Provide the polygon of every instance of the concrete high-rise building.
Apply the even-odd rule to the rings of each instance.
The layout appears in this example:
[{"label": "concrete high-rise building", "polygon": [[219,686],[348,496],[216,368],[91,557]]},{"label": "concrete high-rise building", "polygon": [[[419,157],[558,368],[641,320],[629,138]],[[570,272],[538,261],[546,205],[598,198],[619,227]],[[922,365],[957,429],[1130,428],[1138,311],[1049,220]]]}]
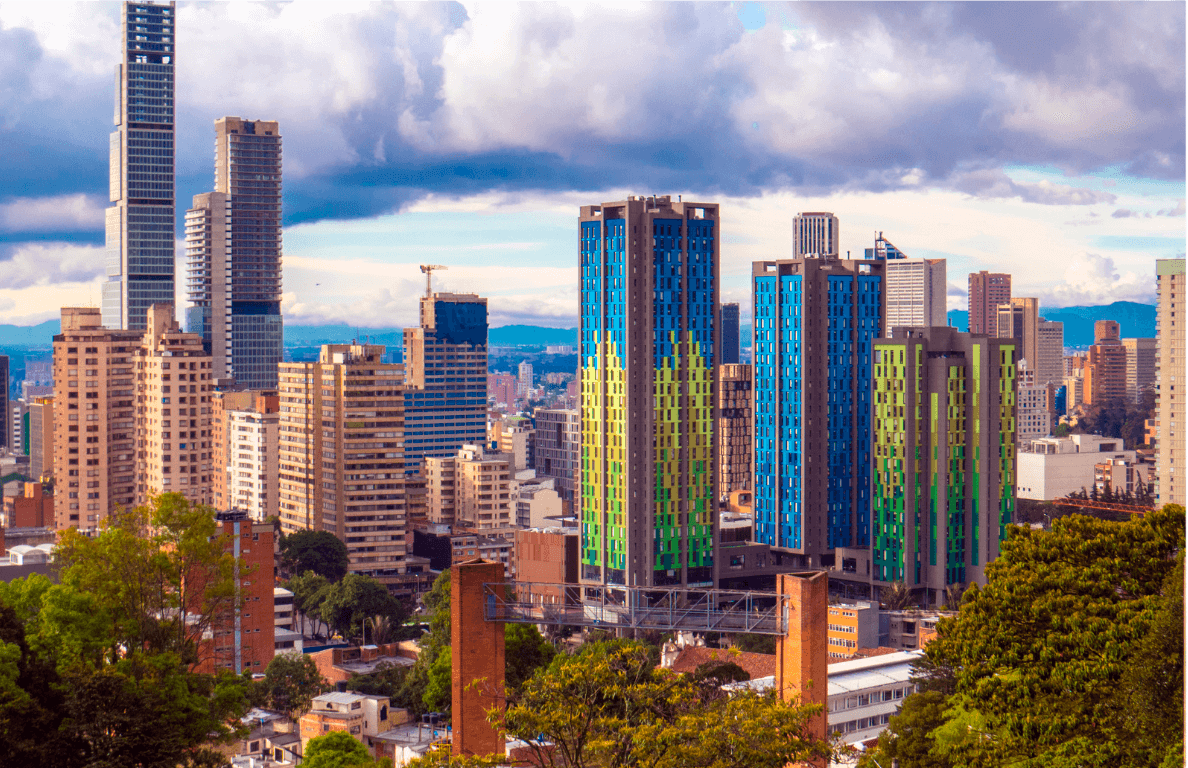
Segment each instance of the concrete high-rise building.
[{"label": "concrete high-rise building", "polygon": [[8,415],[8,449],[10,454],[17,455],[28,455],[26,443],[27,443],[26,426],[28,408],[25,400],[9,400]]},{"label": "concrete high-rise building", "polygon": [[212,398],[211,414],[213,445],[213,504],[219,511],[236,510],[246,512],[251,519],[261,522],[279,513],[278,476],[279,460],[278,451],[279,399],[275,390],[217,391]]},{"label": "concrete high-rise building", "polygon": [[829,212],[803,212],[796,215],[793,222],[793,258],[804,258],[813,257],[827,259],[836,259],[840,257],[839,244],[840,230],[838,217]]},{"label": "concrete high-rise building", "polygon": [[883,232],[877,232],[874,247],[865,249],[865,258],[871,260],[890,261],[904,259],[908,258],[907,255],[883,237]]},{"label": "concrete high-rise building", "polygon": [[515,522],[511,496],[511,487],[514,474],[513,460],[511,454],[486,452],[479,446],[464,446],[454,457],[425,457],[425,471],[430,523],[453,525],[455,532],[463,529],[474,532],[508,533]]},{"label": "concrete high-rise building", "polygon": [[717,204],[673,202],[669,196],[630,196],[627,200],[580,207],[582,465],[581,470],[581,577],[586,582],[643,586],[709,585],[715,583],[717,495],[716,402],[718,271],[721,237],[719,210]]},{"label": "concrete high-rise building", "polygon": [[116,73],[115,130],[110,136],[109,157],[110,170],[109,199],[113,205],[106,210],[106,280],[102,288],[102,325],[108,329],[145,330],[148,308],[155,304],[173,304],[175,247],[174,129],[175,3],[125,2],[121,14],[122,46]]},{"label": "concrete high-rise building", "polygon": [[527,397],[530,393],[534,385],[533,365],[525,360],[519,364],[517,375],[517,396],[521,398]]},{"label": "concrete high-rise building", "polygon": [[137,357],[144,332],[119,329],[109,330],[102,325],[99,308],[62,308],[60,333],[53,338],[54,375],[56,394],[53,400],[53,464],[55,476],[55,515],[57,528],[75,527],[92,531],[117,507],[131,508],[136,504],[137,404]]},{"label": "concrete high-rise building", "polygon": [[10,373],[9,356],[0,354],[0,449],[9,447],[11,430],[10,425],[9,387],[10,379]]},{"label": "concrete high-rise building", "polygon": [[[1184,329],[1185,261],[1185,258],[1156,260],[1157,298],[1156,416],[1158,435],[1156,442],[1156,500],[1159,505],[1172,503],[1182,505],[1186,504],[1185,449],[1185,397],[1185,369],[1186,339]],[[1177,308],[1180,316],[1177,324]]]},{"label": "concrete high-rise building", "polygon": [[401,365],[381,362],[386,351],[383,345],[323,345],[318,362],[282,363],[279,370],[279,473],[281,529],[285,534],[305,529],[327,530],[346,543],[350,571],[380,577],[405,574],[408,532],[404,485],[404,396]]},{"label": "concrete high-rise building", "polygon": [[1011,274],[981,272],[969,274],[968,296],[969,333],[982,334],[992,337],[1000,336],[997,325],[998,307],[1003,304],[1009,304],[1011,297]]},{"label": "concrete high-rise building", "polygon": [[1126,370],[1128,399],[1136,403],[1141,402],[1143,392],[1154,385],[1156,377],[1156,338],[1122,338],[1122,344],[1126,351]]},{"label": "concrete high-rise building", "polygon": [[1039,329],[1039,299],[1032,297],[1012,297],[1009,301],[998,307],[997,332],[998,337],[1013,339],[1021,359],[1026,361],[1028,369],[1038,374],[1037,365],[1040,356]]},{"label": "concrete high-rise building", "polygon": [[1040,383],[1061,382],[1065,376],[1063,351],[1064,343],[1064,327],[1061,321],[1050,321],[1040,316],[1038,320],[1038,348],[1035,369],[1036,381]]},{"label": "concrete high-rise building", "polygon": [[214,620],[210,640],[200,644],[202,659],[197,670],[208,674],[226,670],[238,674],[246,672],[261,674],[275,654],[274,553],[274,531],[271,525],[254,524],[243,513],[223,513],[216,515],[218,533],[227,553],[237,558],[235,606]]},{"label": "concrete high-rise building", "polygon": [[721,365],[740,364],[740,312],[738,303],[728,303],[721,306],[720,316],[721,336],[722,340],[721,349]]},{"label": "concrete high-rise building", "polygon": [[943,589],[952,584],[986,583],[986,565],[995,559],[1014,517],[1016,471],[1014,423],[1016,383],[1015,347],[1013,341],[959,332],[951,328],[897,329],[891,338],[874,344],[874,533],[870,551],[872,585],[884,586],[900,579],[934,605],[944,600]]},{"label": "concrete high-rise building", "polygon": [[282,234],[281,219],[282,140],[277,122],[244,120],[226,116],[215,121],[215,191],[194,196],[193,207],[186,213],[186,239],[189,299],[193,305],[187,311],[187,329],[201,335],[214,360],[216,379],[234,379],[237,385],[251,389],[275,389],[278,364],[283,358],[283,329],[280,311]]},{"label": "concrete high-rise building", "polygon": [[946,259],[909,258],[902,255],[898,258],[886,259],[885,267],[886,293],[885,297],[886,307],[885,333],[890,336],[894,327],[922,327],[945,326],[947,322],[947,292]]},{"label": "concrete high-rise building", "polygon": [[876,260],[827,260],[810,258],[752,264],[754,308],[753,340],[755,423],[754,539],[799,556],[802,568],[828,565],[836,548],[870,545],[871,439],[871,364],[874,340],[883,335],[885,262]]},{"label": "concrete high-rise building", "polygon": [[513,406],[517,398],[518,381],[516,376],[508,374],[488,374],[488,391],[492,404],[496,406]]},{"label": "concrete high-rise building", "polygon": [[137,504],[147,504],[155,494],[172,492],[182,494],[193,504],[211,505],[212,463],[210,399],[213,388],[211,357],[204,350],[201,337],[181,330],[175,318],[173,304],[160,304],[149,307],[148,327],[137,355],[137,460],[136,464]]},{"label": "concrete high-rise building", "polygon": [[718,491],[721,496],[737,490],[751,490],[754,470],[753,389],[752,366],[745,364],[724,364],[719,367],[718,396]]},{"label": "concrete high-rise building", "polygon": [[1049,384],[1039,383],[1033,371],[1029,370],[1026,361],[1019,361],[1017,365],[1016,388],[1016,417],[1015,438],[1020,441],[1037,439],[1050,436],[1052,428],[1052,408],[1055,403],[1049,403]]},{"label": "concrete high-rise building", "polygon": [[564,501],[573,504],[576,480],[580,478],[581,412],[577,410],[538,408],[535,412],[536,435],[535,458],[535,467],[538,477],[550,477],[557,479],[557,490]]},{"label": "concrete high-rise building", "polygon": [[1089,349],[1085,369],[1085,380],[1084,403],[1091,405],[1100,405],[1110,401],[1123,400],[1127,397],[1127,388],[1126,349],[1120,338],[1120,327],[1117,322],[1109,320],[1099,320],[1094,324],[1095,342]]},{"label": "concrete high-rise building", "polygon": [[35,481],[45,478],[54,477],[54,436],[53,397],[37,397],[29,406],[30,426],[30,478]]},{"label": "concrete high-rise building", "polygon": [[483,443],[486,433],[487,403],[487,300],[473,294],[434,293],[420,299],[420,327],[404,329],[403,341],[405,373],[404,422],[405,430],[404,453],[407,470],[415,471],[425,456],[453,456],[463,445]]}]

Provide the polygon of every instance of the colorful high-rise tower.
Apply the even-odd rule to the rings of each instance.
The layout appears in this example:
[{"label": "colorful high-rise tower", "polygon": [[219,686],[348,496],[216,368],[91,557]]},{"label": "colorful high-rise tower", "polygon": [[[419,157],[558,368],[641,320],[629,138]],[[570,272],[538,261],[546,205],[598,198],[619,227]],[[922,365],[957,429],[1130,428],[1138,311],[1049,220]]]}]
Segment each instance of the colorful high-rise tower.
[{"label": "colorful high-rise tower", "polygon": [[634,586],[711,585],[715,580],[717,465],[715,445],[718,287],[717,267],[721,239],[719,209],[716,204],[673,202],[669,196],[632,198],[580,208],[582,446],[580,474],[581,576],[587,582]]},{"label": "colorful high-rise tower", "polygon": [[876,587],[902,580],[930,606],[944,601],[944,589],[952,584],[986,583],[985,566],[996,558],[1014,516],[1015,488],[1015,411],[1017,346],[1013,340],[963,333],[950,327],[895,329],[891,338],[875,342],[873,379],[874,413],[873,537],[870,548],[870,581]]},{"label": "colorful high-rise tower", "polygon": [[870,393],[872,344],[882,333],[884,318],[884,261],[805,258],[754,263],[752,268],[754,313],[752,355],[754,370],[755,434],[754,539],[799,557],[799,567],[829,566],[837,547],[868,546],[870,529],[871,405]]},{"label": "colorful high-rise tower", "polygon": [[110,135],[110,207],[106,210],[106,281],[102,287],[102,324],[108,329],[146,330],[148,309],[152,304],[174,304],[175,218],[174,127],[175,3],[159,4],[148,2],[125,2],[121,16],[122,39],[121,62],[118,66],[114,132]]}]

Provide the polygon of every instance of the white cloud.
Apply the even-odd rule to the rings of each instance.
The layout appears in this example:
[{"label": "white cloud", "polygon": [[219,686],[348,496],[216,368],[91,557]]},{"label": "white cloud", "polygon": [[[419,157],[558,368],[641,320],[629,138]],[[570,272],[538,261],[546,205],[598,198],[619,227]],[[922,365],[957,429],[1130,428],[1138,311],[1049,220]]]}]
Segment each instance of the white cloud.
[{"label": "white cloud", "polygon": [[1130,270],[1120,271],[1113,258],[1091,253],[1083,253],[1076,255],[1066,262],[1067,266],[1063,272],[1064,282],[1039,291],[1042,304],[1056,306],[1099,305],[1121,300],[1152,303],[1155,295],[1154,264],[1149,264],[1146,271]]},{"label": "white cloud", "polygon": [[102,231],[104,224],[104,206],[98,197],[81,194],[73,194],[53,197],[29,198],[18,198],[0,204],[0,231],[15,232],[37,232]]},{"label": "white cloud", "polygon": [[103,247],[57,243],[23,243],[11,249],[7,258],[0,260],[0,285],[9,290],[72,283],[85,283],[94,281],[103,275],[105,252]]}]

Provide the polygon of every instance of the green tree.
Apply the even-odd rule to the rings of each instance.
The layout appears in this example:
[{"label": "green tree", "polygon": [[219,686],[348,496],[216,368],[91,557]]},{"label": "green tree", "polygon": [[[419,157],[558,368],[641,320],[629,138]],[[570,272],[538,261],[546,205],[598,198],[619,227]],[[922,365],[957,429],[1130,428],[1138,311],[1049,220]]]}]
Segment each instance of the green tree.
[{"label": "green tree", "polygon": [[301,633],[305,634],[305,622],[307,618],[313,621],[314,625],[312,629],[316,634],[319,624],[326,624],[321,617],[321,606],[330,592],[332,585],[325,577],[312,571],[305,571],[284,582],[285,587],[294,594],[294,607],[299,613],[301,620]]},{"label": "green tree", "polygon": [[932,752],[935,744],[932,733],[946,722],[944,717],[946,696],[938,691],[927,691],[908,696],[904,701],[899,713],[892,717],[888,728],[879,735],[877,746],[861,758],[858,764],[858,768],[877,768],[881,766],[890,766],[892,760],[898,760],[899,765],[914,768],[951,768],[951,761]]},{"label": "green tree", "polygon": [[231,673],[201,674],[194,669],[206,659],[200,635],[224,620],[237,601],[233,582],[237,565],[216,533],[212,509],[190,506],[181,496],[165,494],[148,506],[114,514],[97,537],[88,540],[69,529],[61,534],[59,585],[37,576],[0,585],[0,753],[15,764],[74,766],[193,766],[209,764],[213,753],[206,745],[229,739],[241,729],[238,719],[246,709],[245,679]]},{"label": "green tree", "polygon": [[427,680],[421,696],[422,712],[450,712],[452,703],[452,657],[448,648],[443,652],[438,654],[428,671]]},{"label": "green tree", "polygon": [[[940,622],[937,637],[926,650],[922,684],[944,691],[943,710],[943,723],[929,731],[933,742],[927,754],[955,765],[978,766],[1131,766],[1150,765],[1168,745],[1135,726],[1133,718],[1149,714],[1132,708],[1179,688],[1165,676],[1183,668],[1182,646],[1170,626],[1180,620],[1170,606],[1181,602],[1167,576],[1174,568],[1184,537],[1184,509],[1171,505],[1123,523],[1076,515],[1061,517],[1048,532],[1013,527],[998,559],[988,566],[988,586],[968,588],[958,617]],[[1153,710],[1156,719],[1180,722],[1174,703],[1169,710]],[[903,737],[894,722],[892,739]],[[907,744],[920,746],[920,738],[907,738]],[[936,711],[928,708],[926,721],[931,723]]]},{"label": "green tree", "polygon": [[537,765],[600,768],[703,766],[715,768],[783,766],[791,762],[830,754],[829,746],[806,735],[807,718],[821,711],[819,707],[787,705],[772,694],[741,693],[735,696],[707,700],[700,697],[698,684],[690,677],[676,675],[653,665],[647,646],[632,641],[614,641],[589,645],[574,655],[558,655],[548,668],[527,681],[519,692],[509,691],[507,712],[492,711],[489,717],[511,736],[525,741]]},{"label": "green tree", "polygon": [[913,605],[913,599],[911,591],[904,581],[896,581],[880,588],[880,600],[885,610],[905,610]]},{"label": "green tree", "polygon": [[344,543],[333,534],[327,531],[301,530],[289,535],[281,537],[279,544],[281,559],[281,567],[286,573],[295,574],[311,571],[323,576],[331,582],[337,582],[346,575],[348,567],[348,554]]},{"label": "green tree", "polygon": [[332,731],[309,740],[301,764],[302,768],[360,768],[375,764],[365,746],[346,731]]},{"label": "green tree", "polygon": [[509,688],[517,689],[539,669],[547,666],[556,654],[556,650],[539,632],[534,625],[520,624],[505,624],[505,658],[506,662],[505,681]]},{"label": "green tree", "polygon": [[330,587],[323,600],[320,609],[322,619],[345,637],[362,639],[365,620],[377,616],[389,617],[397,624],[401,624],[407,615],[403,603],[392,595],[386,587],[370,576],[352,573]]},{"label": "green tree", "polygon": [[256,683],[269,707],[284,713],[294,719],[310,709],[313,699],[328,687],[311,656],[286,653],[279,653],[269,662],[262,680]]},{"label": "green tree", "polygon": [[733,644],[739,651],[772,655],[776,653],[776,637],[772,635],[756,634],[737,634],[730,637]]}]

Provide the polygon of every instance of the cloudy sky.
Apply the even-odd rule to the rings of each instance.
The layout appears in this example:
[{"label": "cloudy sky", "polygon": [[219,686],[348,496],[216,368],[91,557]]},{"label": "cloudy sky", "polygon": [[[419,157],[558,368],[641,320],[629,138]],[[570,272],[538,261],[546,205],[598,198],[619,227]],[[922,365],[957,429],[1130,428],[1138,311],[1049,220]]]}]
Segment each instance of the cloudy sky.
[{"label": "cloudy sky", "polygon": [[[947,257],[951,308],[964,308],[966,274],[979,269],[1010,271],[1017,295],[1038,295],[1046,306],[1154,300],[1154,259],[1185,252],[1185,4],[1177,2],[1127,3],[790,4],[400,4],[300,2],[179,3],[177,73],[178,214],[213,183],[213,121],[223,115],[280,120],[285,146],[285,322],[389,326],[415,323],[420,263],[448,264],[437,285],[489,295],[493,324],[576,325],[577,207],[639,193],[666,193],[723,204],[723,299],[750,303],[746,278],[751,260],[790,256],[791,221],[797,210],[832,210],[842,219],[841,249],[860,254],[878,231],[911,256]],[[30,324],[54,317],[58,307],[99,302],[107,164],[119,36],[117,3],[0,3],[0,323]]]}]

